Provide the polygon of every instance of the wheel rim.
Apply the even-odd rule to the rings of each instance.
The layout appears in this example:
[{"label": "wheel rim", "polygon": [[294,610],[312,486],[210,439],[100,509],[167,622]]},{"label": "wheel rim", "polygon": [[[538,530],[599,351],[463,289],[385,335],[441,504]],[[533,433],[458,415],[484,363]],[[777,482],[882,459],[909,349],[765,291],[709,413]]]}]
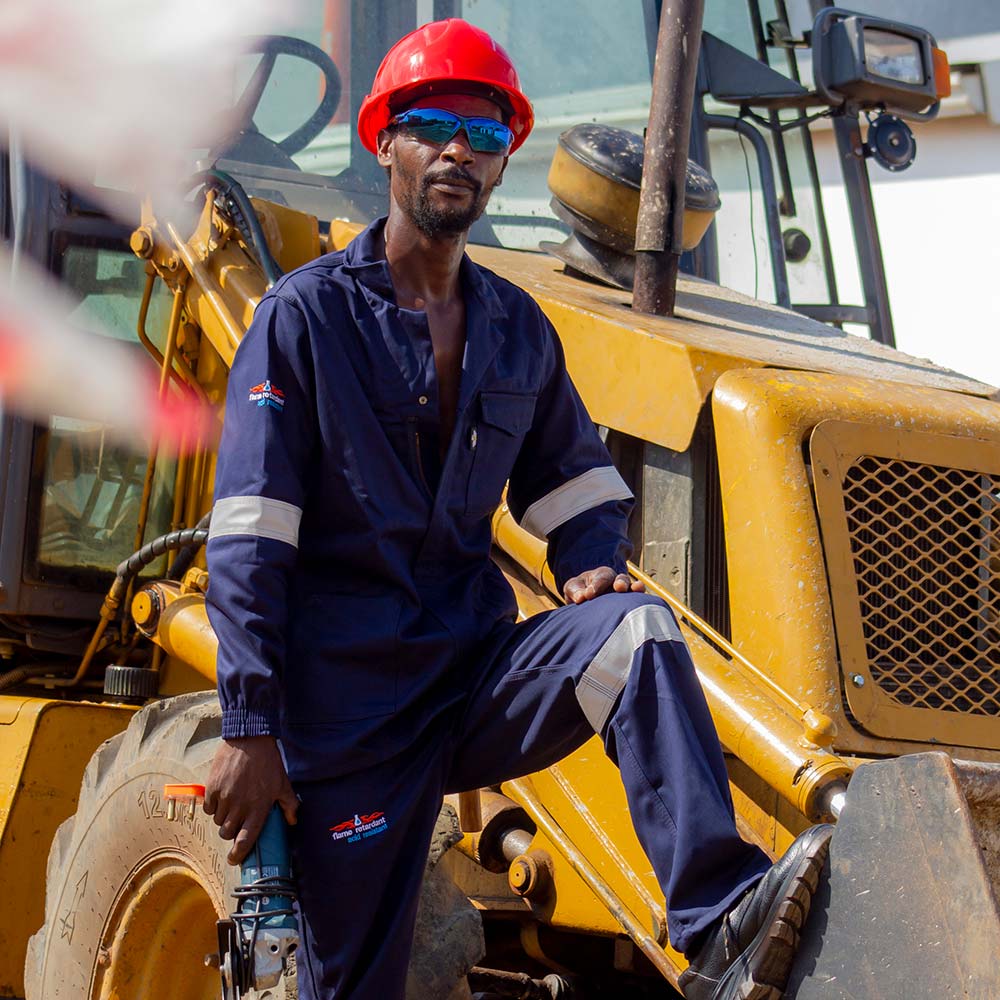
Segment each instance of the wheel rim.
[{"label": "wheel rim", "polygon": [[159,1000],[217,1000],[220,986],[218,970],[205,965],[205,957],[218,951],[216,927],[219,913],[208,886],[183,858],[160,856],[145,863],[133,873],[117,900],[108,922],[96,960],[93,987],[89,996],[95,1000],[116,1000],[134,997],[155,997]]}]

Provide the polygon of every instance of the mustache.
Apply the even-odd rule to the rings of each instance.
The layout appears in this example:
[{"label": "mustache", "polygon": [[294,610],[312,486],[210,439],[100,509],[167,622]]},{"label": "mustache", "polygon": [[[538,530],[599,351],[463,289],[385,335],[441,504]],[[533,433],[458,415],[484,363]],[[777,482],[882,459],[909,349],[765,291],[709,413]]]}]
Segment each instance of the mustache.
[{"label": "mustache", "polygon": [[469,173],[463,169],[456,166],[425,175],[422,186],[425,190],[436,182],[455,182],[467,184],[474,192],[478,196],[481,191],[482,185]]}]

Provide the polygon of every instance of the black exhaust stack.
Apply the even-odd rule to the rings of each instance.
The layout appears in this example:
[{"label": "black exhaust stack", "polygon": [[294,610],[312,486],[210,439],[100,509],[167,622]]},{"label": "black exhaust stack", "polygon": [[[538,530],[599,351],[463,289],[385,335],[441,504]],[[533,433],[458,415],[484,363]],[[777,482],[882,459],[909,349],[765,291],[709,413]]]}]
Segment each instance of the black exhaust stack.
[{"label": "black exhaust stack", "polygon": [[662,0],[644,162],[636,239],[636,260],[633,307],[637,311],[661,315],[674,315],[676,283],[682,246],[681,238],[688,148],[703,16],[704,0]]}]

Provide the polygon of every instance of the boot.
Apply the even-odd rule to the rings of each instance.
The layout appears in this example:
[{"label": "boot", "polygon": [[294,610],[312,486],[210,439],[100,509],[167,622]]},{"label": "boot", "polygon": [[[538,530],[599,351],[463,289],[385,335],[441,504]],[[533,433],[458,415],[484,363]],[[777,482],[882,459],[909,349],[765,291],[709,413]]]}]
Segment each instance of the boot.
[{"label": "boot", "polygon": [[802,832],[786,852],[740,900],[710,928],[690,958],[689,968],[680,976],[679,983],[686,1000],[781,1000],[799,940],[827,854],[833,826],[819,825]]}]

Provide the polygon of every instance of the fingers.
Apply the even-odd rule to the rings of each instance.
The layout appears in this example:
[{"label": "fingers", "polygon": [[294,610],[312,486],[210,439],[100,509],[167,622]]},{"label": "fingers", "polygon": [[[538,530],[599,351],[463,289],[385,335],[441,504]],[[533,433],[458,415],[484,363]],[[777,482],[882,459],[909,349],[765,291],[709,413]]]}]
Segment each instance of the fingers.
[{"label": "fingers", "polygon": [[222,839],[234,841],[227,858],[230,864],[237,864],[249,854],[274,803],[278,802],[288,824],[295,824],[299,802],[285,771],[274,737],[249,737],[223,741],[216,754],[206,786],[204,809],[212,817]]},{"label": "fingers", "polygon": [[603,589],[595,585],[592,571],[577,578],[574,585],[570,591],[569,583],[567,586],[567,597],[569,601],[575,604],[580,604],[597,596]]},{"label": "fingers", "polygon": [[217,811],[214,819],[219,828],[219,834],[222,839],[227,840],[233,840],[243,825],[244,821],[244,812],[231,807],[227,812]]},{"label": "fingers", "polygon": [[613,569],[609,567],[600,567],[590,572],[590,584],[588,588],[587,598],[590,599],[613,589],[616,576]]},{"label": "fingers", "polygon": [[643,593],[646,589],[644,583],[638,580],[632,580],[628,574],[618,574],[615,579],[614,584],[614,589],[616,592],[623,593],[631,592],[636,593]]},{"label": "fingers", "polygon": [[[248,855],[255,844],[262,829],[268,813],[269,808],[262,811],[254,810],[234,832],[235,838],[234,843],[227,856],[228,864],[237,865]],[[225,839],[233,839],[233,833],[228,833],[224,825],[220,830],[220,835]]]},{"label": "fingers", "polygon": [[224,768],[226,748],[225,744],[221,744],[214,757],[206,784],[206,790],[203,805],[204,812],[214,816],[219,807],[220,771]]},{"label": "fingers", "polygon": [[236,803],[227,801],[226,797],[221,797],[215,811],[212,815],[213,821],[219,828],[219,836],[226,840],[232,840],[243,826],[245,811],[239,808]]},{"label": "fingers", "polygon": [[209,815],[214,815],[218,807],[218,793],[216,788],[209,784],[206,788],[206,793],[203,802],[203,811]]},{"label": "fingers", "polygon": [[290,825],[295,825],[297,822],[297,812],[300,802],[289,784],[282,792],[277,801],[281,808],[286,821]]},{"label": "fingers", "polygon": [[577,576],[568,581],[564,588],[564,596],[568,602],[578,604],[596,597],[613,589],[620,590],[616,582],[620,579],[629,579],[622,575],[617,576],[611,567],[598,567]]}]

